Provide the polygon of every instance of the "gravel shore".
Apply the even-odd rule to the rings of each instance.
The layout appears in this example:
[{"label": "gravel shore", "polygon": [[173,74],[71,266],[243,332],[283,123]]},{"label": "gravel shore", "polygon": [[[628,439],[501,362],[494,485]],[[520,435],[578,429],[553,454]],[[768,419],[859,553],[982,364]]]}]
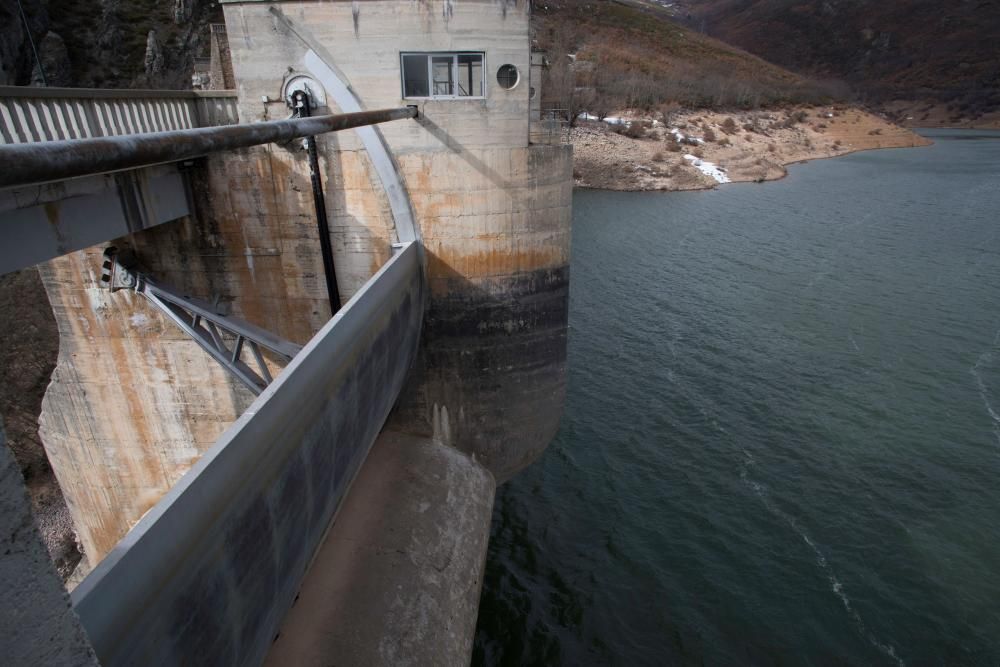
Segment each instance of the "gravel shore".
[{"label": "gravel shore", "polygon": [[689,111],[672,114],[667,122],[623,114],[619,121],[647,125],[645,137],[634,138],[616,131],[616,126],[601,121],[581,121],[569,131],[575,154],[575,180],[578,187],[631,191],[709,189],[725,182],[759,182],[784,178],[788,164],[872,149],[925,146],[932,143],[913,132],[863,110],[850,107],[807,107],[780,111],[721,113],[717,112]]}]

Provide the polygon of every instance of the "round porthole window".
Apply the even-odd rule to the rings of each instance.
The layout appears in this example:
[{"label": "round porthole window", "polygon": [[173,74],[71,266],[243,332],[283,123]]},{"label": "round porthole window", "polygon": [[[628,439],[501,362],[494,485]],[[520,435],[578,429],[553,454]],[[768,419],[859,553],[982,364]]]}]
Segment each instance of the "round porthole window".
[{"label": "round porthole window", "polygon": [[513,64],[505,64],[498,69],[497,76],[497,81],[500,86],[507,90],[513,89],[519,82],[520,78],[519,70]]}]

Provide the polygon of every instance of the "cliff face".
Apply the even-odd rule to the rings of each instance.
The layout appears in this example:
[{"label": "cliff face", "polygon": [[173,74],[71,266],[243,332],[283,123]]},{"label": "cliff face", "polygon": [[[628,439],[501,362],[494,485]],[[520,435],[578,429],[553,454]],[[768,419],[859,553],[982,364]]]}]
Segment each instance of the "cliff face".
[{"label": "cliff face", "polygon": [[32,36],[40,40],[49,30],[49,16],[46,8],[38,3],[22,3],[26,14],[22,17],[17,0],[0,0],[0,85],[24,85],[29,82],[34,61],[25,24],[25,18]]},{"label": "cliff face", "polygon": [[0,85],[38,85],[105,88],[152,88],[189,89],[195,56],[208,56],[209,23],[221,21],[221,11],[217,3],[206,0],[175,0],[168,2],[152,0],[47,0],[42,2],[22,0],[30,32],[39,53],[36,61],[16,0],[0,0]]}]

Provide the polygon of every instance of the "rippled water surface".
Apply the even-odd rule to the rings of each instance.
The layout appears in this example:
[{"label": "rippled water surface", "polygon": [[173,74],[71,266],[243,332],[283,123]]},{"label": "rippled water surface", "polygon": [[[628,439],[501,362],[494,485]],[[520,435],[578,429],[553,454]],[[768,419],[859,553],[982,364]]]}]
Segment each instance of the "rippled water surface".
[{"label": "rippled water surface", "polygon": [[568,399],[560,433],[541,460],[498,492],[476,644],[476,664],[1000,664],[1000,134],[933,132],[934,147],[870,152],[797,166],[785,181],[695,193],[623,193],[580,191],[575,195]]}]

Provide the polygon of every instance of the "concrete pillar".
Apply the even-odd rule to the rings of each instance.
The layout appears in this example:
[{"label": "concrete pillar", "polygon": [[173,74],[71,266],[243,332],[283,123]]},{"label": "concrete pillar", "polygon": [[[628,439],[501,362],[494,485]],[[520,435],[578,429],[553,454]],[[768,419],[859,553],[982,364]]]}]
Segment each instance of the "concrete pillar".
[{"label": "concrete pillar", "polygon": [[[538,457],[556,432],[564,398],[572,176],[572,147],[529,145],[531,98],[530,10],[528,1],[467,0],[463,2],[390,0],[313,2],[297,0],[271,3],[224,1],[243,120],[258,120],[285,112],[282,104],[269,103],[288,77],[318,75],[311,64],[316,56],[344,80],[368,109],[418,104],[422,118],[379,127],[410,197],[426,256],[430,296],[419,361],[391,422],[392,428],[445,442],[474,456],[502,482]],[[350,291],[373,271],[386,228],[393,224],[381,187],[354,132],[323,137],[329,212],[341,286]],[[485,54],[485,95],[472,99],[404,99],[400,63],[402,53],[468,52]],[[496,72],[508,63],[520,70],[520,82],[509,90],[499,85]],[[327,93],[328,110],[339,110]]]}]

